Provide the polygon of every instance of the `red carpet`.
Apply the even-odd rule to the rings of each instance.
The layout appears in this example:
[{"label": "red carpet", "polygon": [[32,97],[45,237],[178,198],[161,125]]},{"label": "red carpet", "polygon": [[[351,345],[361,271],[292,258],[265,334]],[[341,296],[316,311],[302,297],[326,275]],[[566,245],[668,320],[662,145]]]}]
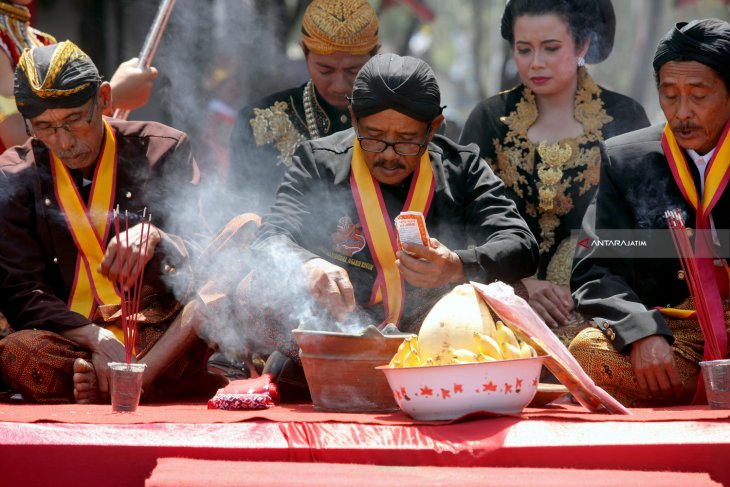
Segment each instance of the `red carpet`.
[{"label": "red carpet", "polygon": [[[209,486],[212,478],[216,486],[227,487],[246,485],[286,486],[295,485],[299,487],[331,486],[406,487],[422,487],[426,485],[492,485],[502,487],[550,486],[559,487],[606,487],[620,485],[640,485],[646,487],[701,487],[722,485],[710,479],[708,474],[696,473],[658,472],[532,468],[511,468],[405,467],[344,464],[260,462],[238,462],[165,458],[160,459],[150,478],[145,483],[145,487],[192,487]],[[286,476],[277,476],[275,472],[286,472]]]},{"label": "red carpet", "polygon": [[[653,478],[656,485],[708,485],[709,480],[730,485],[730,411],[712,411],[700,406],[659,410],[634,410],[634,416],[591,415],[578,407],[561,406],[548,409],[529,409],[520,417],[471,417],[452,424],[416,422],[401,414],[366,415],[315,412],[310,405],[279,406],[269,410],[246,412],[207,410],[204,405],[144,405],[134,414],[112,414],[110,406],[51,406],[0,404],[0,469],[3,485],[146,485],[196,485],[242,485],[269,470],[271,479],[297,485],[353,484],[358,479],[373,480],[369,485],[378,485],[409,470],[422,485],[436,484],[441,475],[454,475],[453,481],[441,484],[472,484],[478,470],[514,469],[515,483],[495,482],[501,485],[555,485],[555,478],[566,480],[559,485],[575,485],[583,478],[584,485],[619,484],[634,485]],[[180,467],[180,484],[170,474],[170,462],[191,460],[207,460]],[[253,477],[239,476],[240,484],[231,483],[231,474],[249,468]],[[321,483],[306,483],[311,476],[322,477]],[[259,462],[253,470],[244,463],[252,461]],[[168,457],[184,457],[189,460],[172,460]],[[216,475],[218,464],[226,467]],[[302,462],[281,465],[271,462]]]}]

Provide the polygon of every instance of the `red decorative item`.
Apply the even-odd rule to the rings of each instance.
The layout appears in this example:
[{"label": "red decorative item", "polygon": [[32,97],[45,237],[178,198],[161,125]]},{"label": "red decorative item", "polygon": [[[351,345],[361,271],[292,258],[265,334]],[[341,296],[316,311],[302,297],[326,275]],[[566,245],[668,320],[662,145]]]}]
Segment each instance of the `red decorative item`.
[{"label": "red decorative item", "polygon": [[272,376],[269,374],[265,374],[257,378],[232,381],[224,388],[218,390],[214,397],[208,401],[208,409],[241,410],[247,410],[264,409],[279,403],[280,399],[276,385],[272,381]]},{"label": "red decorative item", "polygon": [[694,251],[687,235],[684,220],[680,211],[676,209],[672,211],[666,211],[665,215],[681,265],[686,277],[690,293],[693,299],[697,313],[697,319],[705,339],[706,352],[704,360],[715,360],[724,358],[714,332],[708,307],[705,288],[703,284]]}]

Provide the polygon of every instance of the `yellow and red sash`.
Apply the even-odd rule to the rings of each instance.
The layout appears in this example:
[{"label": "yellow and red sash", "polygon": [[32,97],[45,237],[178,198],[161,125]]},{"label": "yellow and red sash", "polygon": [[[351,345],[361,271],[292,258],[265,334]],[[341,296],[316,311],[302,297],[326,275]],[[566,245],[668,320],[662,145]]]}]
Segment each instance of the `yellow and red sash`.
[{"label": "yellow and red sash", "polygon": [[[385,321],[381,324],[393,323],[397,325],[403,310],[405,289],[404,281],[396,264],[396,237],[392,222],[393,218],[389,215],[382,196],[379,183],[375,180],[366,164],[362,149],[357,138],[354,143],[350,180],[353,197],[377,273],[377,277],[371,295],[370,304],[376,304],[382,301],[385,312]],[[434,193],[435,181],[428,150],[421,156],[419,164],[414,172],[407,199],[404,205],[403,211],[415,211],[423,213],[426,218]]]},{"label": "yellow and red sash", "polygon": [[97,271],[103,258],[111,225],[111,216],[116,184],[116,141],[110,126],[104,121],[105,136],[100,158],[96,166],[88,206],[84,202],[74,182],[68,169],[56,155],[51,153],[51,168],[57,200],[78,251],[75,276],[68,303],[69,309],[92,319],[98,304],[120,304],[120,297],[112,281]]},{"label": "yellow and red sash", "polygon": [[[730,141],[727,136],[730,129],[730,121],[728,121],[717,144],[717,148],[706,168],[704,190],[701,198],[693,180],[688,163],[672,132],[668,122],[665,126],[661,143],[674,179],[683,195],[696,211],[696,228],[708,232],[698,232],[695,242],[696,255],[703,256],[694,258],[698,268],[710,316],[712,332],[719,349],[720,356],[715,356],[707,346],[704,349],[703,360],[725,359],[728,348],[728,338],[725,326],[725,319],[719,285],[717,280],[718,276],[727,279],[727,273],[716,273],[713,261],[712,243],[707,241],[707,236],[711,228],[710,221],[711,212],[725,190],[730,179]],[[695,397],[696,402],[699,396],[703,396],[702,379],[698,384],[698,393]],[[672,316],[670,310],[661,311],[668,316]]]}]

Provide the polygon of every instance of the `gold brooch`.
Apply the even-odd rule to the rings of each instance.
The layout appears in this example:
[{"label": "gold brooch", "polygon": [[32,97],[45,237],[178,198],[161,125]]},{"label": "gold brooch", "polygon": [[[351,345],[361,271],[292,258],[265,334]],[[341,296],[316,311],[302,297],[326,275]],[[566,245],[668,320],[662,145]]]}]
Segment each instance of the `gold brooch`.
[{"label": "gold brooch", "polygon": [[539,180],[538,189],[541,209],[548,211],[552,209],[558,193],[557,186],[563,178],[563,167],[568,160],[572,157],[572,147],[566,143],[563,147],[559,143],[553,144],[548,144],[544,141],[539,144],[537,150],[541,160],[537,170]]}]

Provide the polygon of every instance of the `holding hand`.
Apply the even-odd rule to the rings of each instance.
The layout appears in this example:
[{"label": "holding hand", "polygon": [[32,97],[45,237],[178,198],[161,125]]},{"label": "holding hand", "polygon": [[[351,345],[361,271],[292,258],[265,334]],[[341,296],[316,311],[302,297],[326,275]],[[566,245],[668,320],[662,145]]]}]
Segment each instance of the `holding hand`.
[{"label": "holding hand", "polygon": [[75,384],[76,392],[81,394],[89,400],[84,402],[95,402],[100,398],[105,398],[109,396],[110,385],[110,373],[107,364],[111,362],[125,362],[126,356],[124,346],[111,331],[93,324],[83,326],[65,331],[60,334],[92,352],[91,362],[96,379]]},{"label": "holding hand", "polygon": [[554,328],[568,325],[570,321],[570,315],[575,307],[570,291],[567,287],[557,285],[551,282],[532,278],[526,278],[521,280],[528,292],[530,306],[539,314],[549,327]]},{"label": "holding hand", "polygon": [[[112,91],[112,107],[127,110],[133,110],[147,103],[153,87],[153,81],[158,77],[158,70],[153,67],[146,68],[138,66],[138,58],[135,57],[120,64],[110,80]],[[110,115],[113,113],[105,113],[105,115]]]},{"label": "holding hand", "polygon": [[318,303],[330,312],[338,322],[342,322],[350,312],[354,311],[356,305],[353,287],[345,270],[321,258],[315,258],[305,263],[303,267],[306,274],[308,291]]},{"label": "holding hand", "polygon": [[682,384],[671,347],[663,336],[653,335],[633,342],[630,357],[640,388],[653,399],[666,399],[679,396],[682,392]]},{"label": "holding hand", "polygon": [[[119,235],[119,246],[116,237],[112,238],[108,244],[104,257],[98,271],[113,282],[119,282],[120,275],[127,277],[122,284],[127,290],[133,285],[143,268],[152,258],[161,238],[160,232],[156,227],[144,222],[129,228],[128,233],[128,239],[124,231]],[[121,272],[120,267],[119,259],[121,259]],[[144,247],[144,240],[148,241]],[[149,237],[147,234],[149,227]],[[145,235],[141,235],[144,230]]]},{"label": "holding hand", "polygon": [[454,282],[463,282],[465,278],[463,270],[463,265],[457,254],[449,249],[434,238],[430,238],[430,247],[409,243],[403,243],[403,250],[396,253],[396,263],[405,280],[414,287],[425,288],[438,288]]}]

